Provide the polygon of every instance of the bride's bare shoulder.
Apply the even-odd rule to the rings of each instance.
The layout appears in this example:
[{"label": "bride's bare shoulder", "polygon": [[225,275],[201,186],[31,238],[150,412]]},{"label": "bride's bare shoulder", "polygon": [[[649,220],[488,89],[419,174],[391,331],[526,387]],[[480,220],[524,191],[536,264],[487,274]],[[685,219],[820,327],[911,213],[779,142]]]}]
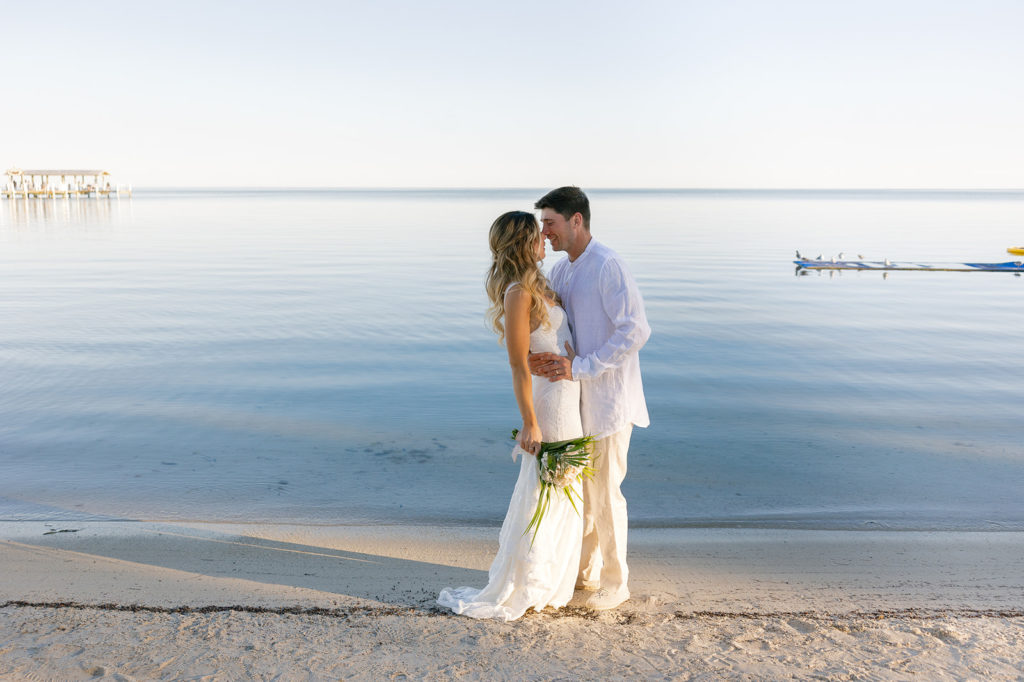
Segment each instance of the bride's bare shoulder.
[{"label": "bride's bare shoulder", "polygon": [[513,303],[530,300],[530,294],[517,282],[509,285],[506,289],[504,295],[504,299],[506,307],[511,303]]}]

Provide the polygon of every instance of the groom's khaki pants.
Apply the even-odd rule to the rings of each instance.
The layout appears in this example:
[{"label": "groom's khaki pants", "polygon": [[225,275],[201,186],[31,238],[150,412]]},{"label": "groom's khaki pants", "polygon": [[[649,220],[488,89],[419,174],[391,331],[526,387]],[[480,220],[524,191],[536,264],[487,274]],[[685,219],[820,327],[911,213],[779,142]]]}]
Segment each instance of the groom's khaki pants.
[{"label": "groom's khaki pants", "polygon": [[592,478],[583,480],[584,509],[583,514],[584,526],[579,577],[588,582],[599,582],[601,587],[613,591],[626,587],[628,579],[628,570],[626,560],[627,536],[627,503],[620,490],[627,468],[627,455],[632,429],[631,425],[618,432],[595,442],[594,447],[596,472]]}]

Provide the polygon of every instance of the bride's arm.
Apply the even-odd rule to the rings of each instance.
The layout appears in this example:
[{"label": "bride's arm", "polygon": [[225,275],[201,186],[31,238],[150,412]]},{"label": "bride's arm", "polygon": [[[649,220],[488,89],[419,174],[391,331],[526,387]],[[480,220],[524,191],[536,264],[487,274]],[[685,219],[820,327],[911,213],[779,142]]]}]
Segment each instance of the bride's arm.
[{"label": "bride's arm", "polygon": [[539,451],[542,436],[536,417],[532,397],[532,381],[528,363],[530,339],[530,313],[531,301],[530,296],[519,287],[514,287],[505,294],[505,319],[506,345],[513,378],[513,388],[522,418],[523,424],[518,437],[519,446],[527,452],[535,454]]}]

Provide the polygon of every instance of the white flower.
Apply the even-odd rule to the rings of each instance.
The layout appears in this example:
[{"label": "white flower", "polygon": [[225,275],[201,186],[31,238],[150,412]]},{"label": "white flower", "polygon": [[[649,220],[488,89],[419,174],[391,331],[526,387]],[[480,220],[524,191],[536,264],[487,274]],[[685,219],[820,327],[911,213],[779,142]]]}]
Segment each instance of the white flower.
[{"label": "white flower", "polygon": [[[579,438],[549,443],[543,441],[537,461],[540,486],[537,506],[533,516],[523,534],[528,534],[532,528],[534,533],[531,546],[551,500],[552,492],[563,494],[579,514],[578,503],[582,504],[583,500],[579,489],[574,487],[574,483],[592,475],[593,471],[589,448],[594,439],[588,435]],[[517,436],[519,431],[513,429],[512,436],[514,440]]]}]

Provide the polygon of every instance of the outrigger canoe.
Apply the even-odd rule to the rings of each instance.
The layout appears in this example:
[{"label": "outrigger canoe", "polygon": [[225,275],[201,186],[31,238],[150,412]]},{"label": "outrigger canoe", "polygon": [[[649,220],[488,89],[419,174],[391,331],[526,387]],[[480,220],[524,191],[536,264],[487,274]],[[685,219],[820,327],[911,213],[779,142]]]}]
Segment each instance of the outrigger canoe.
[{"label": "outrigger canoe", "polygon": [[793,261],[800,269],[823,270],[917,270],[970,272],[974,271],[997,272],[1009,272],[1024,273],[1024,261],[1015,261],[1000,263],[928,263],[877,261],[843,261],[835,260],[799,259]]}]

